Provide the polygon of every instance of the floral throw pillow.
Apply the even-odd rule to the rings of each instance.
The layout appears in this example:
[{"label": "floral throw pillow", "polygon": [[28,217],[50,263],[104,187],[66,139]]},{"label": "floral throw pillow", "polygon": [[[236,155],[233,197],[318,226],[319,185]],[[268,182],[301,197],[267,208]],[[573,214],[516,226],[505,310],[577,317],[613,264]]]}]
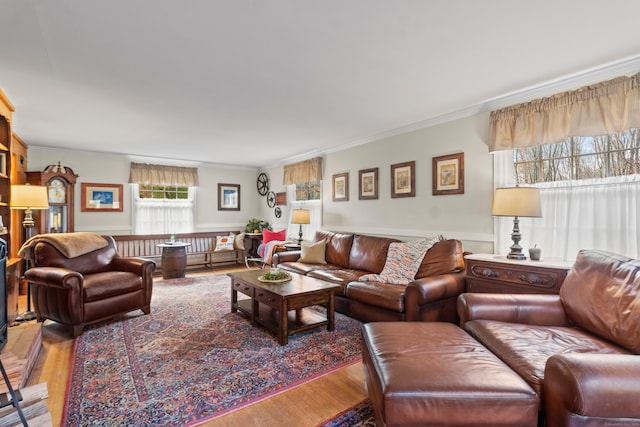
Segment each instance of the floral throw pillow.
[{"label": "floral throw pillow", "polygon": [[431,246],[438,242],[438,238],[431,238],[411,241],[407,242],[395,242],[390,244],[384,268],[380,274],[369,274],[360,277],[359,281],[371,281],[388,283],[393,284],[407,284],[413,280],[419,268],[426,253]]}]

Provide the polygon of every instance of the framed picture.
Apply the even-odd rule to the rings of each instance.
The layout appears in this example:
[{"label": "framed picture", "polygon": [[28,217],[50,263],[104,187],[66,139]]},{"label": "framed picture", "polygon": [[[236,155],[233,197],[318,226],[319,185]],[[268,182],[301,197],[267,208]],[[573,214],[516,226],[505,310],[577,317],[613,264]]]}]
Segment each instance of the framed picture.
[{"label": "framed picture", "polygon": [[433,175],[433,195],[464,194],[464,153],[457,153],[457,154],[435,157],[433,157],[432,173]]},{"label": "framed picture", "polygon": [[348,173],[342,173],[340,174],[334,174],[332,178],[333,178],[333,201],[348,201],[349,197],[348,178]]},{"label": "framed picture", "polygon": [[226,184],[218,183],[218,210],[240,210],[240,185],[232,184]]},{"label": "framed picture", "polygon": [[391,198],[410,197],[415,197],[416,193],[415,184],[415,161],[405,162],[391,165]]},{"label": "framed picture", "polygon": [[81,212],[123,212],[123,184],[81,183]]},{"label": "framed picture", "polygon": [[359,170],[359,200],[369,200],[378,199],[378,168],[371,168],[367,169]]}]

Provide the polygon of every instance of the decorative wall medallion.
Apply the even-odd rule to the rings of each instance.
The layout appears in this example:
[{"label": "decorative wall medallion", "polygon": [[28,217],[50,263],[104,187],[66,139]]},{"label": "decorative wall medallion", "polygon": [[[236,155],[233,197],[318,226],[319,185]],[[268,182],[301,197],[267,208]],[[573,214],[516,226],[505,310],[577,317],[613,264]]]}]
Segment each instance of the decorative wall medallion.
[{"label": "decorative wall medallion", "polygon": [[270,190],[267,194],[267,203],[268,207],[273,208],[276,204],[276,196],[275,192],[271,191]]},{"label": "decorative wall medallion", "polygon": [[276,218],[280,218],[282,214],[281,208],[280,207],[276,207],[274,213]]},{"label": "decorative wall medallion", "polygon": [[262,172],[258,175],[257,182],[257,189],[260,195],[264,196],[268,193],[270,186],[270,179],[268,174],[264,172]]}]

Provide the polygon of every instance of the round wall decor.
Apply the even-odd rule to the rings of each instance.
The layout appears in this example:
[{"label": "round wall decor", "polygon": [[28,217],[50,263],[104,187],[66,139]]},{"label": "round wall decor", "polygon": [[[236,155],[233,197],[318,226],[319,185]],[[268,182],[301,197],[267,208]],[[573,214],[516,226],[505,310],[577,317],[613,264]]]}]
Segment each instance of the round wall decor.
[{"label": "round wall decor", "polygon": [[264,172],[262,172],[258,175],[257,182],[257,189],[260,195],[264,196],[265,195],[266,195],[269,190],[270,186],[270,179],[268,174]]},{"label": "round wall decor", "polygon": [[271,191],[270,190],[267,194],[267,203],[268,207],[272,208],[273,207],[276,205],[276,196],[275,192]]},{"label": "round wall decor", "polygon": [[280,207],[276,207],[274,211],[275,216],[276,218],[280,218],[282,214],[281,208]]}]

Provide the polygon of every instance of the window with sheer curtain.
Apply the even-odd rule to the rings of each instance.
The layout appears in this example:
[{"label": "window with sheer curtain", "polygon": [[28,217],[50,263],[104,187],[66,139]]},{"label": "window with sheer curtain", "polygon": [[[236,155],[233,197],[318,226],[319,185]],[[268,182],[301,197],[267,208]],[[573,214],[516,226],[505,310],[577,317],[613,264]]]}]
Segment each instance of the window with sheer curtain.
[{"label": "window with sheer curtain", "polygon": [[129,181],[132,185],[133,234],[152,234],[189,233],[194,231],[194,225],[196,190],[198,184],[197,169],[169,166],[132,163]]},{"label": "window with sheer curtain", "polygon": [[[530,103],[515,106],[492,113],[490,128],[490,143],[494,156],[494,187],[528,185],[540,188],[542,218],[519,218],[523,238],[521,245],[525,248],[536,244],[543,249],[543,257],[573,261],[579,249],[602,249],[635,258],[640,258],[640,164],[639,160],[640,146],[640,74],[628,78],[623,77]],[[506,252],[511,244],[510,234],[513,226],[511,218],[495,217],[494,246],[496,253]]]},{"label": "window with sheer curtain", "polygon": [[303,239],[308,241],[312,239],[316,231],[321,229],[322,225],[322,158],[317,157],[311,159],[287,165],[284,166],[283,183],[286,187],[287,193],[287,200],[289,200],[289,221],[287,229],[287,235],[289,239],[295,239],[299,236],[300,224],[291,224],[291,211],[294,209],[308,209],[310,213],[310,224],[302,224]]}]

